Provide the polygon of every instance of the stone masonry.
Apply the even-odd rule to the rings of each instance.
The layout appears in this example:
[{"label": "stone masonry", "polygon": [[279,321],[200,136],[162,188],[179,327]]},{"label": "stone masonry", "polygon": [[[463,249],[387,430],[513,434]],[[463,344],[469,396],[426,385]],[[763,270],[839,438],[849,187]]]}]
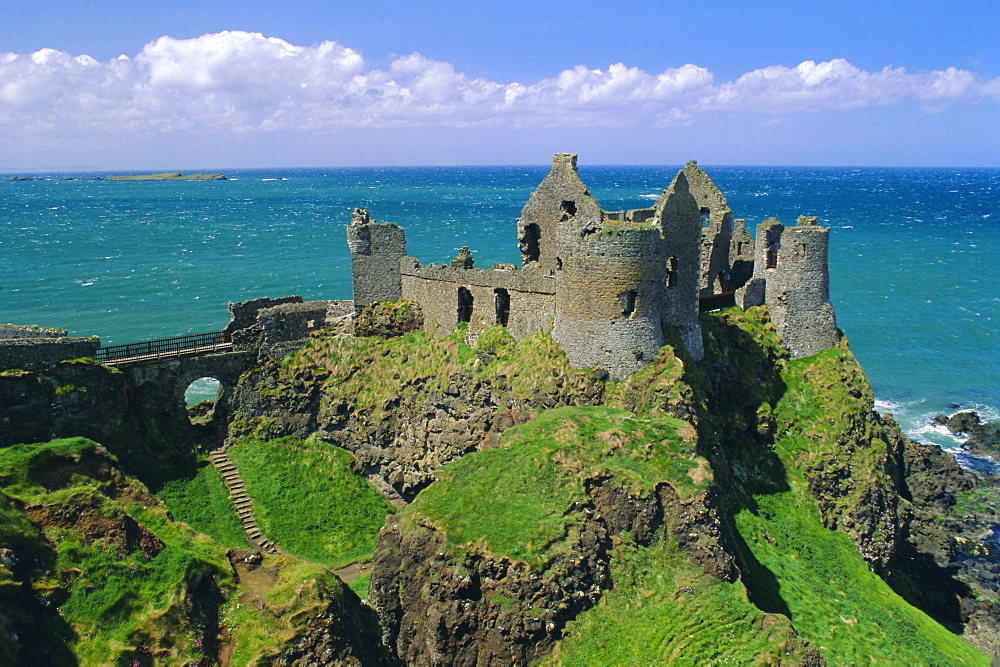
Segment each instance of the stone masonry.
[{"label": "stone masonry", "polygon": [[799,218],[799,225],[787,230],[775,220],[762,223],[755,243],[742,219],[735,219],[724,195],[695,161],[688,162],[650,208],[605,212],[578,175],[576,154],[556,154],[551,169],[526,203],[516,224],[522,267],[498,263],[489,269],[477,268],[467,246],[447,266],[425,265],[406,254],[404,231],[395,225],[373,221],[366,210],[355,209],[348,229],[356,312],[375,301],[405,298],[418,302],[423,310],[425,331],[441,337],[463,323],[473,336],[492,326],[506,326],[517,339],[549,328],[574,367],[597,367],[617,380],[644,366],[664,342],[664,326],[676,328],[689,353],[698,360],[703,354],[699,314],[699,297],[733,293],[740,306],[768,304],[778,331],[794,358],[815,353],[830,346],[838,335],[829,299],[826,254],[828,229],[815,225],[815,218]]}]

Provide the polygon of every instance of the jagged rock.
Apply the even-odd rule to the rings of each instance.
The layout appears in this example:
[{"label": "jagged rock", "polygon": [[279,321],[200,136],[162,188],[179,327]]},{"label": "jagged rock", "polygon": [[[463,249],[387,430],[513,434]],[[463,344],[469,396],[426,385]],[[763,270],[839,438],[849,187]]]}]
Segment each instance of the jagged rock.
[{"label": "jagged rock", "polygon": [[424,323],[423,314],[420,306],[414,302],[403,300],[397,301],[381,301],[373,303],[361,309],[355,319],[354,326],[355,335],[385,338],[392,338],[401,336],[409,332],[421,330]]}]

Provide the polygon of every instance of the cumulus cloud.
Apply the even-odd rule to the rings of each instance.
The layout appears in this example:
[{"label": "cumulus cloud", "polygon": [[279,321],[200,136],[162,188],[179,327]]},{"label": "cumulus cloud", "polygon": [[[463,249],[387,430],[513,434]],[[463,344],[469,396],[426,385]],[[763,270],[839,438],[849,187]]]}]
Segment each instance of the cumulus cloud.
[{"label": "cumulus cloud", "polygon": [[895,67],[869,73],[840,58],[824,62],[806,61],[794,67],[774,66],[747,72],[733,81],[717,82],[708,69],[690,63],[655,74],[617,62],[602,70],[577,66],[536,82],[501,83],[460,73],[450,63],[432,60],[416,53],[398,57],[382,69],[369,65],[358,51],[331,41],[305,47],[256,33],[227,31],[184,40],[162,37],[146,45],[134,58],[123,56],[104,62],[47,48],[30,54],[0,53],[0,126],[26,133],[45,132],[57,126],[98,131],[216,129],[244,132],[290,129],[316,130],[407,125],[475,125],[479,124],[608,126],[636,124],[655,126],[688,122],[697,114],[755,114],[768,118],[795,113],[913,104],[932,114],[952,105],[1000,99],[1000,81],[955,68],[916,74]]}]

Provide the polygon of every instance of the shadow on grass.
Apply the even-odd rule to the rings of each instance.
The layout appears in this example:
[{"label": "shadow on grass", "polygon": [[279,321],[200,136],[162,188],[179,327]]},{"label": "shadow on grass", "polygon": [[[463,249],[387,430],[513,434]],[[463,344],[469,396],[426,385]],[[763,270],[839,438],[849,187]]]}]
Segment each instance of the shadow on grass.
[{"label": "shadow on grass", "polygon": [[759,561],[736,526],[735,517],[743,511],[760,514],[756,496],[788,492],[790,487],[785,466],[773,449],[773,434],[766,420],[770,410],[784,394],[787,388],[778,371],[773,350],[767,350],[751,334],[721,316],[702,316],[702,324],[706,342],[705,359],[691,373],[701,373],[703,378],[691,378],[689,382],[704,389],[707,399],[706,411],[701,417],[699,429],[699,453],[711,461],[717,486],[727,490],[720,506],[727,545],[734,556],[750,601],[764,612],[783,615],[794,621],[792,612],[782,595],[779,580],[769,568]]}]

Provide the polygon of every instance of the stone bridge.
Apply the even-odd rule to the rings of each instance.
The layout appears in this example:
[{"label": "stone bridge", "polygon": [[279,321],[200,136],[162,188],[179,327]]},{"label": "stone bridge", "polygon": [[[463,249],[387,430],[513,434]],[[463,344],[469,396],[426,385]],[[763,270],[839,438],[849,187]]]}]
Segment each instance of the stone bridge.
[{"label": "stone bridge", "polygon": [[162,417],[172,416],[178,419],[182,411],[186,418],[186,407],[185,392],[192,382],[201,378],[215,378],[220,384],[220,389],[210,421],[210,426],[224,428],[231,414],[230,405],[232,395],[241,375],[256,363],[257,353],[246,351],[206,353],[193,356],[153,359],[119,366],[119,370],[125,375],[134,391],[133,399],[145,407],[147,413],[158,414]]}]

